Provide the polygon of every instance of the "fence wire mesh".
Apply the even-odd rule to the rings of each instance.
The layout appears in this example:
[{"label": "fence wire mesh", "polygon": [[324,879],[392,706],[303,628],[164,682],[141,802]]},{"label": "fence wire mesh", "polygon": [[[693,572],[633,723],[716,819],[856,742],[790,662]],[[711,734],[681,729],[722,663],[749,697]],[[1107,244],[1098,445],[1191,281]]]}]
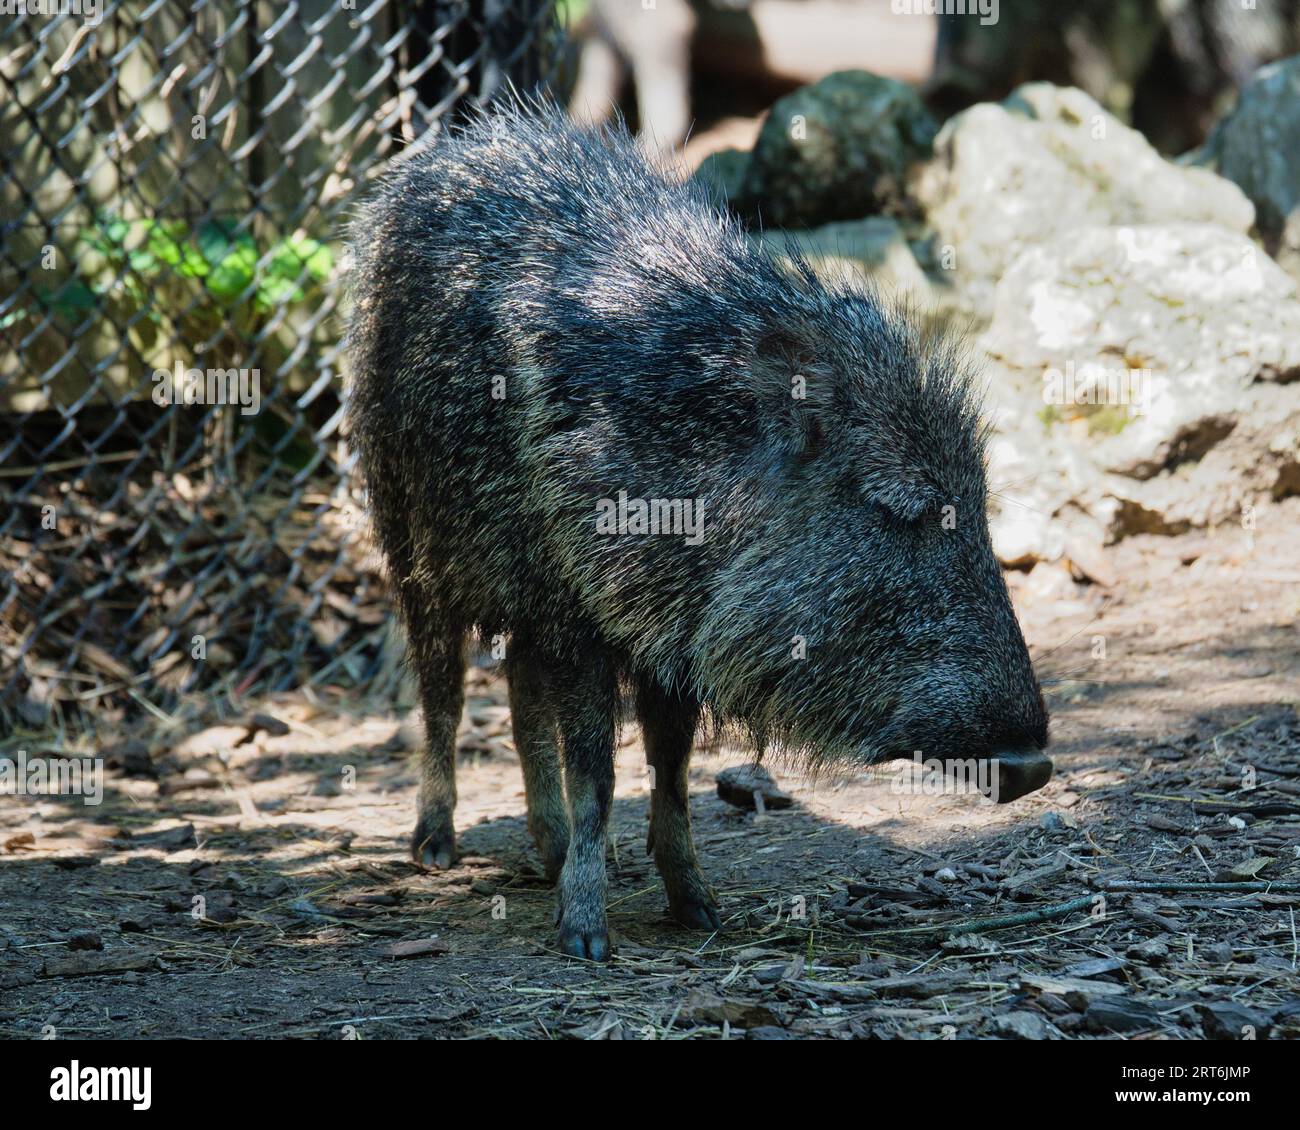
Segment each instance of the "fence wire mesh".
[{"label": "fence wire mesh", "polygon": [[77,716],[169,711],[185,699],[317,683],[393,685],[387,609],[378,572],[361,550],[363,525],[341,425],[341,237],[354,204],[400,150],[511,82],[530,90],[552,72],[559,38],[552,0],[97,0],[0,2],[0,720],[10,732],[46,728]]}]

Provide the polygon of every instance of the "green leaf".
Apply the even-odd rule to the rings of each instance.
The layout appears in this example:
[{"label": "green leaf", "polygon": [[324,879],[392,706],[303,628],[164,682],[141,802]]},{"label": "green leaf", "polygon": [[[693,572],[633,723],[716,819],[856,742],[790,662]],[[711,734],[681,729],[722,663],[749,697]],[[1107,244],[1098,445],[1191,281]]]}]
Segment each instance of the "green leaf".
[{"label": "green leaf", "polygon": [[255,263],[257,254],[255,242],[246,231],[240,231],[234,223],[224,220],[212,220],[201,225],[197,234],[197,243],[205,261],[215,268],[220,266],[234,253],[241,252],[252,257]]},{"label": "green leaf", "polygon": [[210,271],[210,267],[207,261],[197,249],[187,243],[182,249],[182,257],[177,269],[182,276],[193,277],[205,277]]},{"label": "green leaf", "polygon": [[58,314],[70,316],[95,309],[99,303],[95,294],[81,279],[69,278],[56,289],[41,288],[36,294],[43,304]]},{"label": "green leaf", "polygon": [[232,252],[219,262],[206,277],[206,286],[211,293],[223,300],[230,301],[238,299],[253,281],[256,262],[256,251],[250,253],[241,249]]},{"label": "green leaf", "polygon": [[332,253],[328,247],[316,240],[303,236],[296,235],[278,243],[274,248],[268,270],[271,275],[297,282],[305,270],[314,281],[322,281],[328,278],[332,270],[333,262]]},{"label": "green leaf", "polygon": [[159,265],[156,256],[145,250],[137,249],[128,252],[128,261],[131,268],[139,274],[151,275],[156,273]]},{"label": "green leaf", "polygon": [[[145,239],[143,245],[132,253],[131,264],[136,270],[155,270],[159,264],[164,264],[183,276],[192,277],[202,277],[209,273],[210,267],[203,255],[189,240],[188,227],[184,221],[165,221],[151,220],[144,223]],[[153,264],[142,258],[138,260],[134,256],[150,255],[157,262]]]},{"label": "green leaf", "polygon": [[112,244],[121,245],[125,243],[130,231],[130,223],[112,214],[105,214],[100,225],[101,230],[105,238]]},{"label": "green leaf", "polygon": [[259,285],[256,295],[256,303],[260,309],[270,309],[291,303],[302,301],[305,297],[303,290],[288,278],[268,277]]},{"label": "green leaf", "polygon": [[91,227],[78,234],[77,241],[87,245],[107,256],[120,256],[122,248],[130,232],[130,224],[111,213],[99,213]]}]

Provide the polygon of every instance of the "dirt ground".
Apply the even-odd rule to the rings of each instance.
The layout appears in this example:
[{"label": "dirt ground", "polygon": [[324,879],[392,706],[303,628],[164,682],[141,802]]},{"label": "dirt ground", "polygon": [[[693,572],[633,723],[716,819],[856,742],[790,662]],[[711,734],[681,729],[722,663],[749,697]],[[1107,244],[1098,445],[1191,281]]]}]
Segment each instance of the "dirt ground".
[{"label": "dirt ground", "polygon": [[[7,1037],[213,1037],[846,1038],[1295,1038],[1300,1032],[1296,905],[1300,898],[1300,498],[1260,511],[1256,530],[1128,539],[1105,555],[1114,584],[1077,583],[1063,565],[1009,577],[1052,708],[1056,776],[1044,790],[1007,806],[904,789],[895,769],[815,781],[775,768],[794,805],[759,816],[718,799],[714,774],[746,758],[743,750],[698,750],[693,768],[693,814],[703,868],[720,895],[726,929],[717,935],[681,931],[665,917],[662,889],[644,849],[648,799],[640,741],[633,726],[623,732],[610,845],[610,919],[618,954],[608,968],[567,960],[554,951],[553,902],[525,829],[523,791],[500,677],[490,667],[473,670],[462,735],[457,819],[463,858],[449,873],[422,873],[405,856],[414,807],[413,720],[369,715],[336,692],[243,703],[242,720],[180,739],[151,736],[106,750],[104,803],[84,806],[80,798],[6,797],[0,807],[0,1035]],[[1231,883],[1193,891],[1107,889],[1130,883]]]}]

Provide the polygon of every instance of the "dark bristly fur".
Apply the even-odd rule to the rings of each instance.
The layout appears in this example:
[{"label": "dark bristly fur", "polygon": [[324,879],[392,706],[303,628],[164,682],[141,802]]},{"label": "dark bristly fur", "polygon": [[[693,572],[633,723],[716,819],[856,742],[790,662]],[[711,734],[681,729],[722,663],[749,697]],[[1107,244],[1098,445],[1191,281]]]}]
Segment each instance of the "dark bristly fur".
[{"label": "dark bristly fur", "polygon": [[[547,868],[559,876],[561,944],[567,953],[605,959],[604,838],[613,780],[612,752],[620,687],[633,690],[655,776],[651,841],[673,913],[687,925],[717,927],[717,910],[691,845],[686,778],[691,738],[702,710],[812,764],[867,764],[899,756],[966,757],[1047,741],[1045,711],[989,540],[979,407],[956,355],[922,343],[904,318],[860,293],[826,287],[802,264],[792,274],[772,263],[696,188],[655,174],[623,131],[580,132],[549,106],[513,106],[494,112],[401,163],[356,224],[350,422],[421,686],[428,733],[414,852],[429,865],[453,859],[454,745],[466,633],[509,636],[507,674],[532,828]],[[622,492],[632,498],[701,500],[705,537],[597,533],[597,501]]]}]

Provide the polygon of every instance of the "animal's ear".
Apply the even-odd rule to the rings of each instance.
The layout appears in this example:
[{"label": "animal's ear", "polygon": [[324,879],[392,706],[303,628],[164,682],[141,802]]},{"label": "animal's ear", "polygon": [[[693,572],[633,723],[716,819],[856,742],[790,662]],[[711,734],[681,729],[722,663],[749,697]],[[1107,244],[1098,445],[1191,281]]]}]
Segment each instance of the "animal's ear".
[{"label": "animal's ear", "polygon": [[834,420],[832,400],[834,394],[833,371],[813,344],[814,337],[798,326],[771,329],[756,342],[752,367],[753,384],[762,423],[791,454],[806,458],[816,454]]}]

